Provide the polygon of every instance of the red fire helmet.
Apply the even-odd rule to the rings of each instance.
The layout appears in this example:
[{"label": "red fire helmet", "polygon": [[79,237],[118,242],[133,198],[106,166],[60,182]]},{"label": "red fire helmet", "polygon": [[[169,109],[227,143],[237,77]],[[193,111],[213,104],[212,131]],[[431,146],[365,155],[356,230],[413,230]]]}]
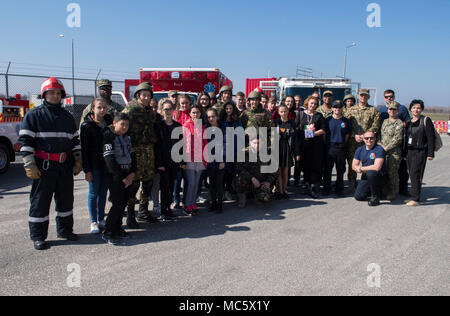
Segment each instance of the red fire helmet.
[{"label": "red fire helmet", "polygon": [[61,81],[57,79],[54,77],[50,77],[43,82],[41,86],[41,97],[44,98],[45,98],[45,93],[48,91],[53,90],[57,90],[57,89],[61,90],[62,96],[63,99],[64,97],[65,99],[66,95],[65,89]]}]

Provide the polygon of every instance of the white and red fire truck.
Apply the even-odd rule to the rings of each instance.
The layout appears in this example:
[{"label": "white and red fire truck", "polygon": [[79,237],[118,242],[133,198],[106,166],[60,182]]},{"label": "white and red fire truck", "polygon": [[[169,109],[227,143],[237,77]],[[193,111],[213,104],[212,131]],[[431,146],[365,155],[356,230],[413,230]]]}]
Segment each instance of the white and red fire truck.
[{"label": "white and red fire truck", "polygon": [[0,174],[4,173],[9,169],[10,163],[15,161],[15,153],[20,150],[20,146],[18,142],[20,127],[22,121],[25,115],[30,108],[29,100],[22,100],[20,95],[16,95],[15,98],[5,99],[7,98],[0,98]]},{"label": "white and red fire truck", "polygon": [[152,83],[156,99],[159,100],[168,96],[168,92],[172,90],[176,90],[181,93],[186,93],[192,95],[194,103],[196,100],[196,95],[201,92],[213,92],[218,94],[221,87],[226,85],[233,87],[232,81],[225,76],[218,68],[142,68],[140,71],[140,78],[133,80],[129,79],[125,81],[125,96],[128,102],[133,99],[135,90],[140,83],[147,82]]}]

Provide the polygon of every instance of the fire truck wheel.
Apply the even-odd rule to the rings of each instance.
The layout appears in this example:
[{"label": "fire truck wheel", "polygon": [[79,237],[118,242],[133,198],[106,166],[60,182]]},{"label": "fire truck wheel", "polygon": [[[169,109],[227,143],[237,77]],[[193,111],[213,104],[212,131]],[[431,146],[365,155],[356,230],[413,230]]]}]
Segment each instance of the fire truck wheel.
[{"label": "fire truck wheel", "polygon": [[0,174],[2,174],[6,172],[9,168],[10,164],[10,156],[8,148],[3,144],[0,144]]}]

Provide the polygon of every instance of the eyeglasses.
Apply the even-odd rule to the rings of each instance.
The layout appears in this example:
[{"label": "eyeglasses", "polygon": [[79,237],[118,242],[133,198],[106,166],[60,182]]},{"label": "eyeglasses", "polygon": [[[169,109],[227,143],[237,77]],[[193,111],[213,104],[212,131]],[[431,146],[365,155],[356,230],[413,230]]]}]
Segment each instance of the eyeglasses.
[{"label": "eyeglasses", "polygon": [[394,99],[394,96],[392,95],[387,95],[383,97],[386,99]]},{"label": "eyeglasses", "polygon": [[167,108],[162,110],[166,111],[164,112],[169,112],[174,110],[171,108]]},{"label": "eyeglasses", "polygon": [[364,139],[368,141],[372,141],[375,140],[375,137],[365,137]]},{"label": "eyeglasses", "polygon": [[390,111],[398,111],[398,109],[392,108],[387,109]]}]

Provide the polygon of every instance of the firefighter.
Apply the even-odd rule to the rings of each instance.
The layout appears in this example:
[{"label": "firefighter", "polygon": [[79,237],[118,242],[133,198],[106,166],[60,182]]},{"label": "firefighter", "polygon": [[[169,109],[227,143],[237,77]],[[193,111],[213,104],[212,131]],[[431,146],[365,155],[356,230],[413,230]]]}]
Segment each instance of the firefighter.
[{"label": "firefighter", "polygon": [[27,113],[21,127],[19,141],[21,145],[21,152],[27,177],[33,180],[30,196],[29,224],[30,236],[36,250],[43,250],[47,249],[46,241],[48,233],[50,205],[54,194],[56,213],[57,237],[71,241],[79,240],[77,235],[73,233],[74,174],[78,175],[82,170],[82,157],[79,136],[73,116],[63,108],[61,100],[67,96],[63,85],[58,79],[51,77],[44,81],[41,87],[41,95],[44,100],[43,104]]}]

